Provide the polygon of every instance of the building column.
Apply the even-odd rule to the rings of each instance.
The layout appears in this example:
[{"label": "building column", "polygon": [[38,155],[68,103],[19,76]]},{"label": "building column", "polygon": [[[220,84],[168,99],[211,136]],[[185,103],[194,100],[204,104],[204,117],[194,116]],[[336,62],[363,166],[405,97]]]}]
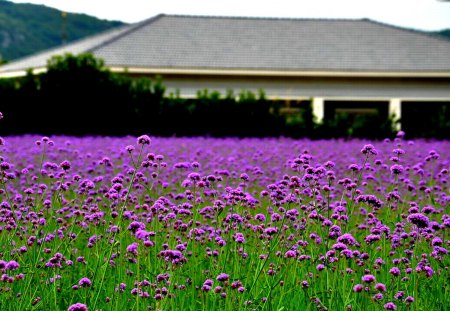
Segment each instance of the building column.
[{"label": "building column", "polygon": [[[401,100],[398,98],[394,98],[389,101],[389,117],[391,117],[395,120],[401,119]],[[401,129],[401,123],[399,122],[395,124],[395,130],[400,131]]]},{"label": "building column", "polygon": [[312,112],[315,119],[315,122],[319,124],[323,122],[325,109],[324,108],[324,99],[319,97],[314,97],[312,101]]}]

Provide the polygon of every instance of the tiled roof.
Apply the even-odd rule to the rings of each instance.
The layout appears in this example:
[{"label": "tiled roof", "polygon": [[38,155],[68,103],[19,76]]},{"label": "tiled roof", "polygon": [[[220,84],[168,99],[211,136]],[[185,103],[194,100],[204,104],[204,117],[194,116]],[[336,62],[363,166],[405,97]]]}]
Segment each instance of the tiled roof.
[{"label": "tiled roof", "polygon": [[58,48],[21,59],[0,67],[0,73],[22,70],[32,67],[45,67],[48,56],[69,52],[76,54],[83,52],[92,52],[98,57],[103,58],[107,66],[111,66],[140,68],[254,70],[279,71],[331,71],[364,72],[450,72],[450,41],[417,31],[404,29],[368,20],[254,18],[169,15],[160,15],[136,24],[129,25]]}]

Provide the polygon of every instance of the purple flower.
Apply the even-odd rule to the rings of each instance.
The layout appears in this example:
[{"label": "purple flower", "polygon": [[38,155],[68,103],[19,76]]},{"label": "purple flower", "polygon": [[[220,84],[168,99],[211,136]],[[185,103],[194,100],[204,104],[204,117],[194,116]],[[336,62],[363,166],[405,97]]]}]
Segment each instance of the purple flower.
[{"label": "purple flower", "polygon": [[12,260],[7,263],[6,264],[6,269],[9,270],[15,270],[19,268],[20,267],[19,263],[13,260]]},{"label": "purple flower", "polygon": [[266,219],[265,215],[261,214],[256,214],[255,217],[255,219],[261,222],[264,222]]},{"label": "purple flower", "polygon": [[365,146],[361,149],[361,153],[365,154],[366,155],[377,155],[378,153],[374,146],[370,144],[366,144],[368,145],[363,145]]},{"label": "purple flower", "polygon": [[399,276],[401,271],[400,270],[399,268],[395,267],[392,268],[388,271],[394,276]]},{"label": "purple flower", "polygon": [[216,280],[221,281],[225,281],[229,279],[229,275],[224,273],[222,273],[218,275],[216,279]]},{"label": "purple flower", "polygon": [[345,233],[337,238],[337,242],[343,243],[347,245],[352,246],[356,244],[357,243],[355,238],[350,234],[349,233]]},{"label": "purple flower", "polygon": [[343,250],[347,248],[347,247],[344,243],[340,243],[340,242],[338,243],[334,243],[336,244],[332,245],[332,249],[341,250]]},{"label": "purple flower", "polygon": [[145,229],[145,224],[141,222],[136,221],[132,221],[127,228],[128,230],[133,232],[134,234],[137,230],[141,229],[141,230]]},{"label": "purple flower", "polygon": [[265,229],[264,232],[265,233],[269,235],[273,235],[277,233],[278,232],[278,228],[274,227],[269,227]]},{"label": "purple flower", "polygon": [[367,283],[371,283],[375,281],[376,280],[375,276],[374,276],[370,274],[366,274],[368,275],[364,275],[362,278],[362,281]]},{"label": "purple flower", "polygon": [[296,255],[296,251],[292,250],[289,250],[285,253],[284,258],[292,258],[296,257],[297,253]]},{"label": "purple flower", "polygon": [[407,296],[405,299],[405,300],[407,303],[411,303],[414,302],[414,298],[411,296]]},{"label": "purple flower", "polygon": [[1,162],[0,164],[0,168],[3,170],[7,170],[11,168],[11,164],[7,162]]},{"label": "purple flower", "polygon": [[120,283],[118,287],[117,286],[115,290],[121,292],[121,293],[124,292],[125,288],[126,288],[126,284],[124,283]]},{"label": "purple flower", "polygon": [[80,280],[78,284],[82,287],[90,287],[92,283],[90,279],[85,277],[81,279]]},{"label": "purple flower", "polygon": [[386,285],[382,283],[378,283],[373,287],[378,290],[384,292],[386,291]]},{"label": "purple flower", "polygon": [[377,241],[381,239],[380,235],[379,235],[369,234],[371,235],[367,235],[364,240],[367,244],[371,244],[372,242]]},{"label": "purple flower", "polygon": [[127,247],[126,251],[134,255],[137,255],[138,244],[135,242],[133,243],[128,246]]},{"label": "purple flower", "polygon": [[397,292],[394,296],[395,299],[401,299],[405,294],[405,292],[404,291],[401,291]]},{"label": "purple flower", "polygon": [[151,141],[150,137],[146,135],[143,135],[137,138],[137,144],[144,145],[150,145]]},{"label": "purple flower", "polygon": [[68,308],[68,311],[88,311],[88,309],[86,305],[80,303],[76,303],[72,305]]},{"label": "purple flower", "polygon": [[211,287],[213,284],[213,280],[209,279],[207,279],[206,281],[205,279],[204,285],[207,285]]},{"label": "purple flower", "polygon": [[60,167],[65,171],[69,170],[71,167],[71,163],[69,161],[65,160],[64,161],[60,163]]},{"label": "purple flower", "polygon": [[361,292],[364,288],[365,287],[361,284],[357,284],[353,287],[353,291],[356,292]]},{"label": "purple flower", "polygon": [[428,217],[420,213],[413,213],[408,216],[407,219],[409,222],[414,224],[418,226],[416,227],[423,228],[428,227],[429,223],[429,221]]},{"label": "purple flower", "polygon": [[384,298],[383,294],[379,293],[375,294],[372,298],[375,300],[380,300]]},{"label": "purple flower", "polygon": [[385,304],[384,307],[385,310],[397,310],[397,307],[393,302],[389,302]]},{"label": "purple flower", "polygon": [[432,277],[434,273],[433,269],[429,266],[425,266],[423,269],[425,272],[427,277],[430,278]]},{"label": "purple flower", "polygon": [[316,267],[317,270],[320,271],[324,270],[325,268],[326,267],[322,264],[318,264]]},{"label": "purple flower", "polygon": [[404,169],[402,165],[401,165],[396,164],[392,165],[390,169],[392,174],[397,175],[402,173]]}]

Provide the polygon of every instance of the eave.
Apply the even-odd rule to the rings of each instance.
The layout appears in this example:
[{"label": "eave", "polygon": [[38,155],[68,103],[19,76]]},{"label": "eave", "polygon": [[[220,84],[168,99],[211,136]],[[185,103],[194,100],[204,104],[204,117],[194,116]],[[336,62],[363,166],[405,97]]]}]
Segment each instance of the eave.
[{"label": "eave", "polygon": [[130,67],[110,66],[110,71],[117,73],[123,73],[149,75],[188,75],[211,76],[248,76],[271,77],[340,77],[383,78],[450,78],[450,71],[434,72],[436,71],[422,71],[418,72],[406,71],[394,71],[390,72],[382,71],[338,71],[316,70],[266,70],[244,69],[214,69],[192,68],[166,68],[156,67],[152,68],[148,67]]},{"label": "eave", "polygon": [[[233,69],[179,68],[149,67],[139,67],[109,66],[110,71],[116,73],[125,73],[137,75],[180,75],[187,76],[191,75],[196,76],[209,76],[262,77],[317,77],[340,78],[450,78],[450,71],[345,71],[313,70],[268,70],[246,69]],[[0,67],[0,78],[12,78],[25,76],[28,70],[19,70],[2,72]],[[37,67],[32,69],[32,74],[40,74],[46,72],[47,67]]]}]

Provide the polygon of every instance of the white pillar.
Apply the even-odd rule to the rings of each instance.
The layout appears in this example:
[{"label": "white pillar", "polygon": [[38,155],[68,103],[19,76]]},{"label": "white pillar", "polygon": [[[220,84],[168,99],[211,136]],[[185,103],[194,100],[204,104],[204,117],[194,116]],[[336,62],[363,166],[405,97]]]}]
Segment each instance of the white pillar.
[{"label": "white pillar", "polygon": [[315,122],[319,124],[323,122],[324,116],[324,98],[314,97],[312,101],[312,112],[315,119]]},{"label": "white pillar", "polygon": [[[395,118],[393,119],[396,120],[397,120],[401,118],[401,100],[398,98],[394,98],[389,101],[389,117]],[[397,131],[401,130],[401,123],[399,122],[395,124],[395,128]]]}]

